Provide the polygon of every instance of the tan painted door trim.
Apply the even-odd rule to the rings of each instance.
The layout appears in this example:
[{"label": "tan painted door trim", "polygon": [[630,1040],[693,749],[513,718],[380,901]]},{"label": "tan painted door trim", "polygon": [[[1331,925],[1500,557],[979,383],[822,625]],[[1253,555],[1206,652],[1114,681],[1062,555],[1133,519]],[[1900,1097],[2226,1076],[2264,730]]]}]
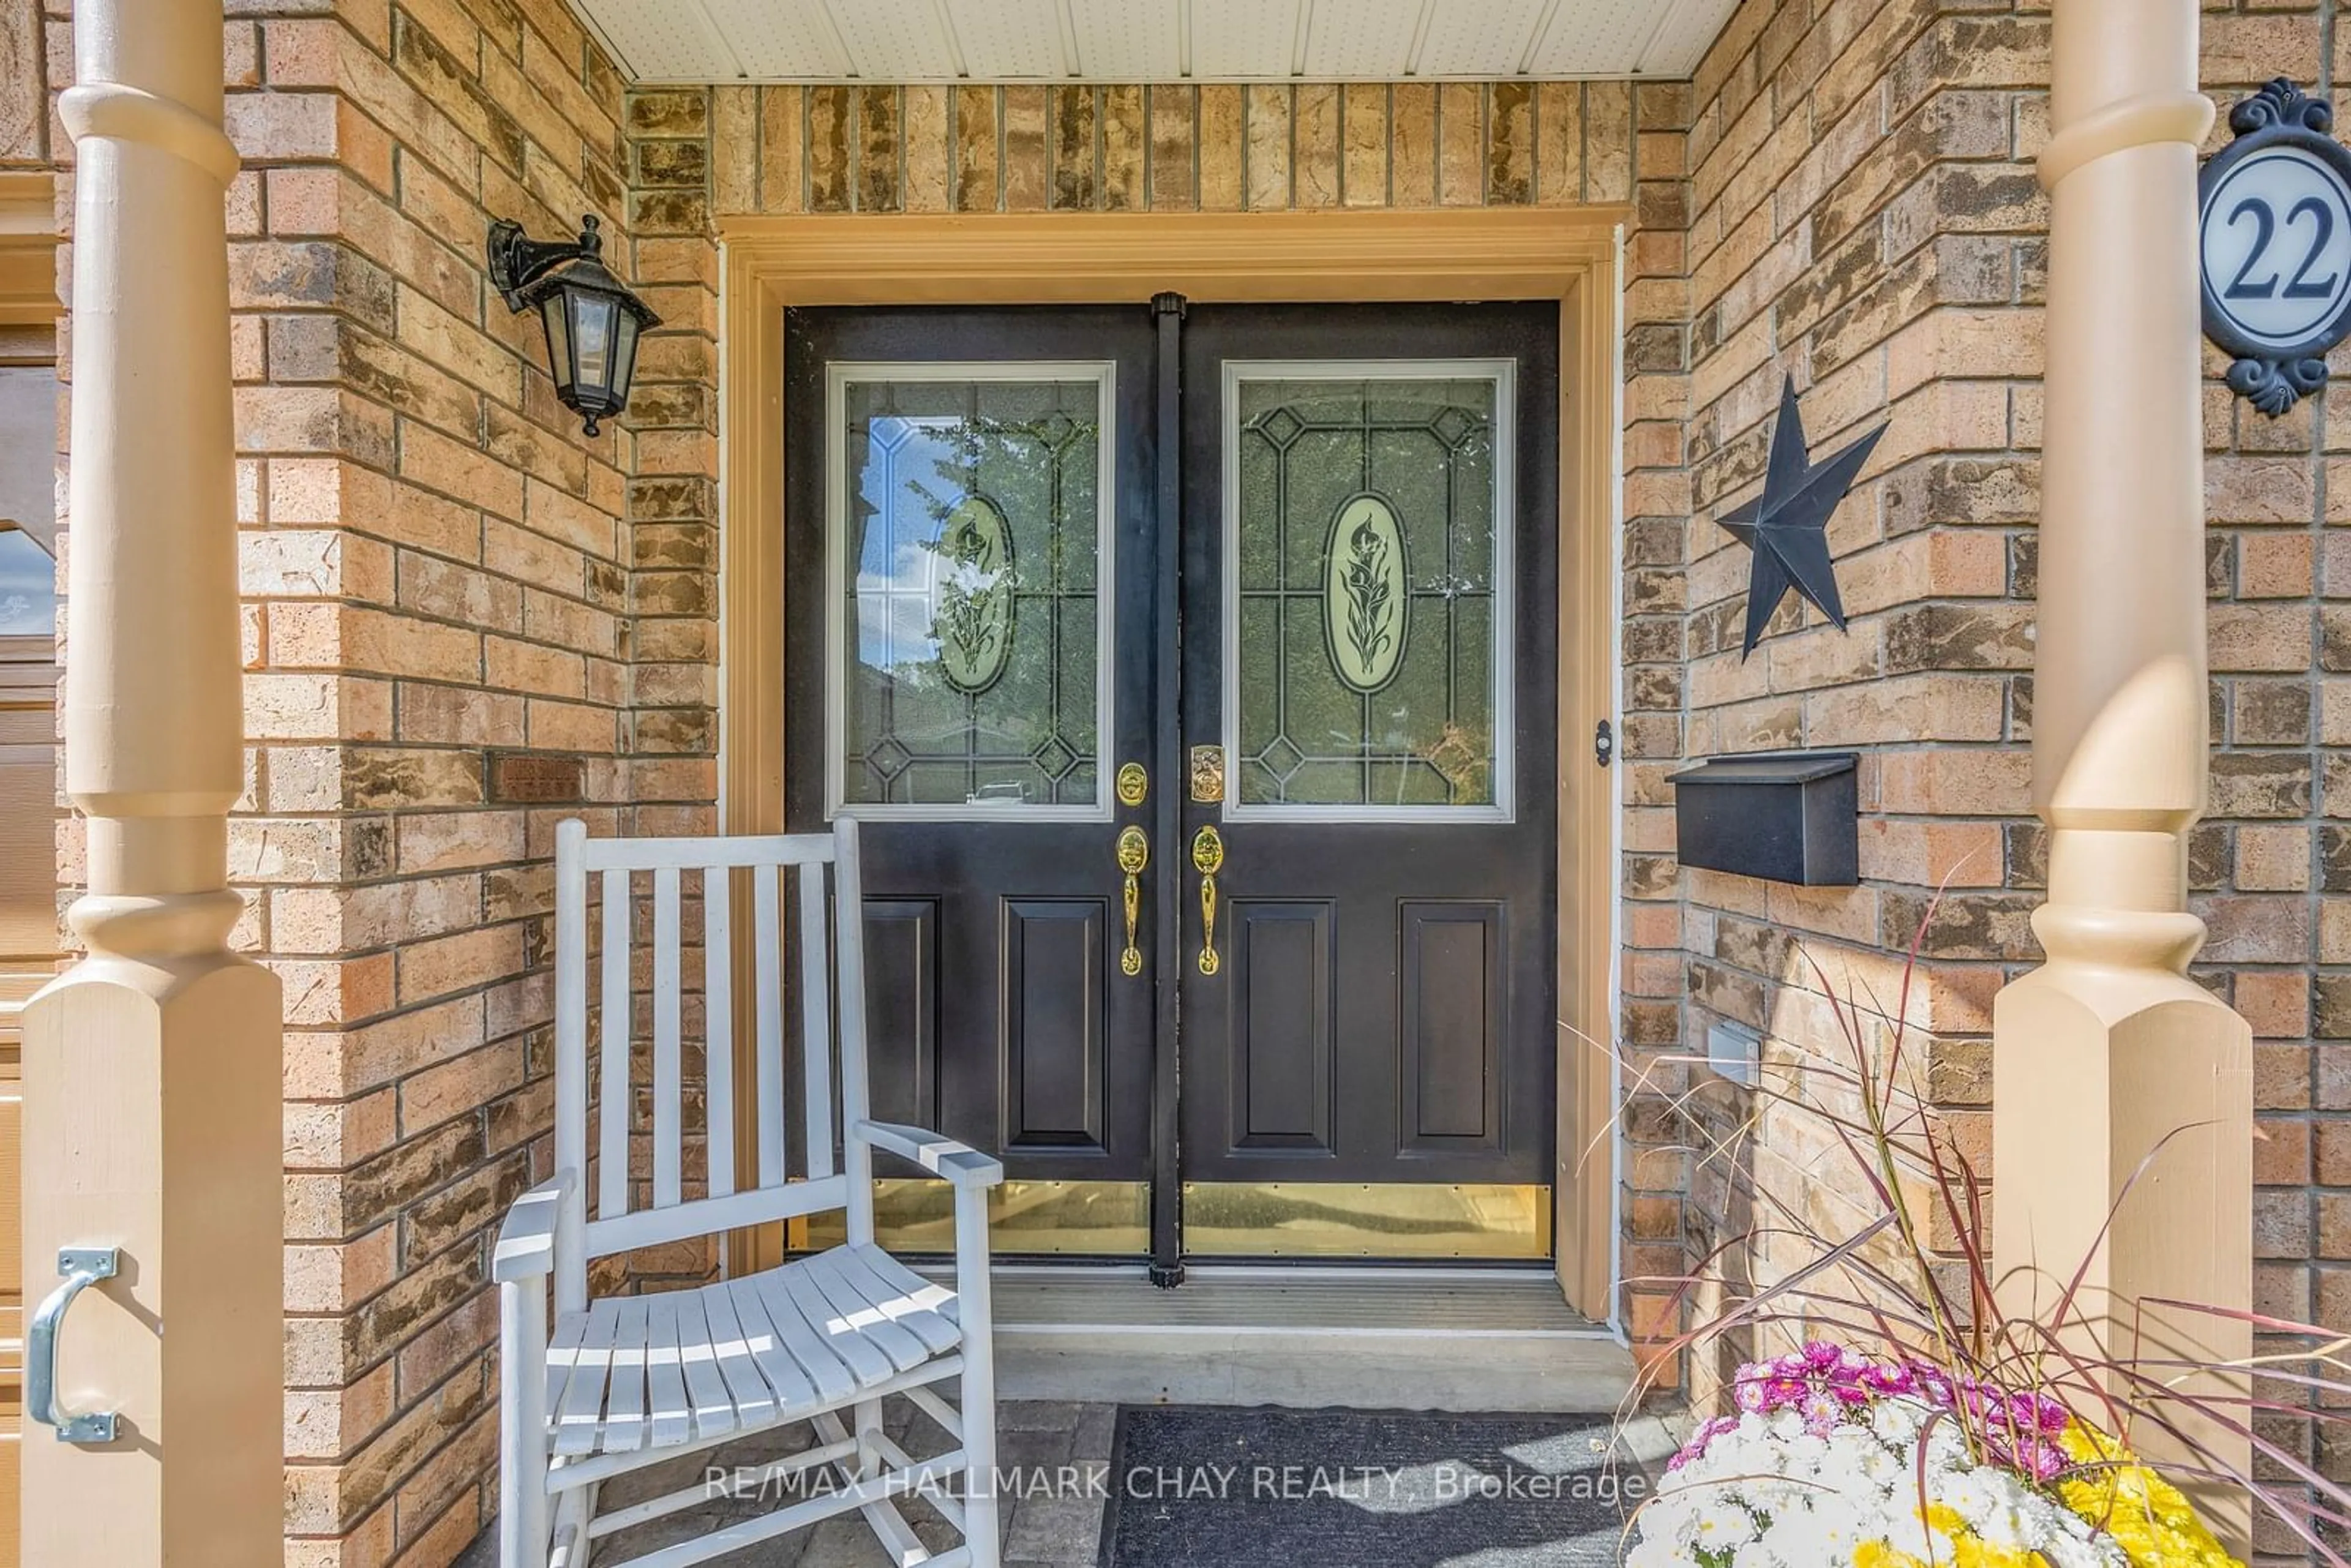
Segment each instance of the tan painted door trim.
[{"label": "tan painted door trim", "polygon": [[[1561,485],[1565,529],[1561,544],[1560,1019],[1557,1268],[1568,1301],[1591,1317],[1608,1318],[1614,1223],[1610,1009],[1613,778],[1589,761],[1593,724],[1614,715],[1612,655],[1617,231],[1629,209],[1606,207],[1335,213],[759,216],[719,220],[723,281],[723,778],[726,831],[771,833],[783,828],[783,312],[788,306],[977,305],[1134,301],[1172,288],[1197,303],[1557,298],[1562,304]],[[763,1259],[760,1239],[742,1238],[740,1258]]]},{"label": "tan painted door trim", "polygon": [[57,242],[54,177],[44,172],[0,172],[0,326],[51,328],[59,313],[55,255]]}]

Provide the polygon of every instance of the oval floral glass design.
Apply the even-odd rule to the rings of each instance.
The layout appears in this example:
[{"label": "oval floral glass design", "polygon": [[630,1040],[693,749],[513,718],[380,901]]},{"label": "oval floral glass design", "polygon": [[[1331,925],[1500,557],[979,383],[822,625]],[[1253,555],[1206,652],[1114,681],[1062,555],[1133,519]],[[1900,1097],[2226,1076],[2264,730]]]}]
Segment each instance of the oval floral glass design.
[{"label": "oval floral glass design", "polygon": [[968,695],[986,691],[1003,675],[1011,653],[1016,604],[1012,533],[1002,510],[983,495],[966,495],[949,512],[935,547],[942,557],[932,629],[943,675],[951,686]]},{"label": "oval floral glass design", "polygon": [[1364,493],[1343,503],[1332,523],[1325,547],[1325,633],[1332,666],[1344,685],[1366,695],[1380,690],[1394,679],[1403,661],[1407,631],[1408,578],[1402,528],[1394,509],[1379,496]]}]

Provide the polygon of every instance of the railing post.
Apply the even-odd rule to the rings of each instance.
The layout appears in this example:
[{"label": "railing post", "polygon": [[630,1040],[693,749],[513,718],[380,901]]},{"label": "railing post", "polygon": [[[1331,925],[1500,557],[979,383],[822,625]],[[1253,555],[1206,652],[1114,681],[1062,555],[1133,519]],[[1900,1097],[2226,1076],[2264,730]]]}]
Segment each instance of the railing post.
[{"label": "railing post", "polygon": [[282,1558],[281,1009],[276,977],[228,951],[241,902],[225,883],[226,814],[242,790],[242,713],[224,188],[237,171],[237,154],[222,131],[223,20],[219,0],[78,0],[73,19],[77,84],[60,97],[59,116],[76,141],[65,770],[67,790],[85,818],[87,890],[69,915],[88,956],[27,1004],[25,1045],[24,1227],[27,1299],[48,1291],[59,1247],[119,1247],[121,1272],[86,1291],[62,1334],[58,1394],[68,1407],[120,1412],[115,1442],[78,1447],[32,1427],[24,1440],[24,1562],[248,1568]]},{"label": "railing post", "polygon": [[[2096,1242],[2111,1203],[2153,1149],[2177,1131],[2124,1206],[2087,1279],[2089,1314],[2105,1320],[2119,1353],[2131,1354],[2136,1302],[2158,1297],[2243,1308],[2251,1294],[2251,1047],[2248,1025],[2184,974],[2205,933],[2186,904],[2186,835],[2205,807],[2208,742],[2196,149],[2213,111],[2198,92],[2197,0],[2055,0],[2051,141],[2040,166],[2052,203],[2033,747],[2035,807],[2051,829],[2048,898],[2032,920],[2048,961],[2000,994],[1995,1012],[1994,1237],[2001,1271],[2019,1292],[2037,1286],[2043,1306]],[[2250,1354],[2250,1331],[2217,1319],[2150,1315],[2135,1353],[2226,1360]],[[2251,1526],[2242,1493],[2202,1499],[2241,1553]],[[2240,1466],[2250,1460],[2245,1442],[2206,1428],[2199,1438]],[[2158,1433],[2134,1434],[2153,1455],[2178,1457]]]}]

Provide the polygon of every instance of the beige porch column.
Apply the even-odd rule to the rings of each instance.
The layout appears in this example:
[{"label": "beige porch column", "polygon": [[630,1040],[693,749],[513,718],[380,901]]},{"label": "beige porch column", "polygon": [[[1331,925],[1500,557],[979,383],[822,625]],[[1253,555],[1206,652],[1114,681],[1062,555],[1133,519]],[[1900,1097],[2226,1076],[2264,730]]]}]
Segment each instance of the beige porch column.
[{"label": "beige porch column", "polygon": [[223,33],[220,0],[80,0],[74,16],[77,81],[59,107],[76,143],[65,783],[86,819],[88,890],[69,916],[89,956],[27,1005],[25,1036],[25,1275],[27,1303],[52,1289],[60,1246],[119,1246],[122,1276],[83,1294],[65,1322],[57,1386],[68,1412],[120,1411],[120,1439],[104,1447],[72,1447],[28,1421],[24,1448],[24,1563],[250,1568],[282,1557],[281,1015],[276,977],[226,950],[240,900],[225,885],[225,814],[242,789],[241,702],[224,191],[238,162],[222,131]]},{"label": "beige porch column", "polygon": [[[2053,198],[2034,727],[2035,807],[2052,829],[2048,900],[2032,919],[2048,963],[2002,991],[1996,1008],[1995,1239],[2002,1272],[2039,1269],[2043,1304],[2091,1249],[2115,1197],[2159,1140],[2183,1127],[2135,1189],[2088,1279],[2093,1314],[2112,1312],[2117,1342],[2127,1339],[2133,1302],[2155,1296],[2244,1307],[2251,1291],[2251,1050],[2248,1025],[2183,974],[2205,932],[2186,906],[2186,836],[2206,799],[2207,726],[2196,144],[2210,123],[2211,106],[2197,94],[2197,0],[2055,0],[2052,141],[2040,170]],[[2249,1354],[2249,1333],[2208,1318],[2157,1320],[2139,1354],[2162,1357],[2170,1344],[2218,1358]],[[2204,1440],[2243,1465],[2247,1445],[2213,1431]],[[2244,1506],[2241,1497],[2226,1505],[2241,1551]],[[2140,1433],[2147,1448],[2168,1451],[2157,1433]]]}]

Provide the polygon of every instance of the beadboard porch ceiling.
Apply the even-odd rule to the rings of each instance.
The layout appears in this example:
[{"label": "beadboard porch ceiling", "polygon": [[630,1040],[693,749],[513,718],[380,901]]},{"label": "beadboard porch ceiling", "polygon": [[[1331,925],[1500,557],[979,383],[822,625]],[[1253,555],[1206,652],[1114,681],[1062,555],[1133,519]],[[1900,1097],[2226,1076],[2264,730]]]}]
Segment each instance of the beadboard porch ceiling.
[{"label": "beadboard porch ceiling", "polygon": [[636,82],[887,82],[1101,81],[1123,82],[1551,78],[1687,76],[1724,24],[1738,0],[570,0]]}]

